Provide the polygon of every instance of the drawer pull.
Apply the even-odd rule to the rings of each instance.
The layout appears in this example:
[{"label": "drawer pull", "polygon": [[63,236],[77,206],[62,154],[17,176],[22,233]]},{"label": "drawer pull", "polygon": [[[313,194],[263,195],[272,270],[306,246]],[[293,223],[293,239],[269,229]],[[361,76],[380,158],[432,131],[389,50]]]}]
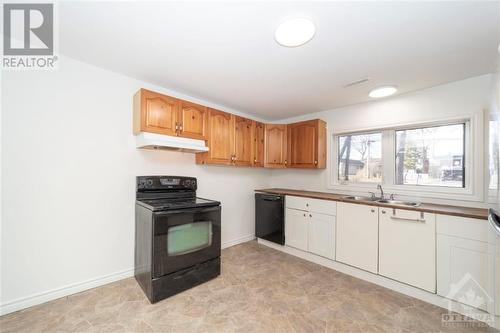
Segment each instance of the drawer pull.
[{"label": "drawer pull", "polygon": [[424,219],[416,219],[404,218],[395,216],[391,216],[392,221],[393,220],[396,220],[412,222],[424,223],[427,221]]}]

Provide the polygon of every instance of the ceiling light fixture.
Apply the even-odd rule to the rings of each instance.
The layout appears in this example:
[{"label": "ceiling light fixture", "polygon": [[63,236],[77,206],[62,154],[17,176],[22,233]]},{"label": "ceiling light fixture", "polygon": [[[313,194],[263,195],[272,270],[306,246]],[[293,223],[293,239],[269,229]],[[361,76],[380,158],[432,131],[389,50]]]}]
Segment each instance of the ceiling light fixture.
[{"label": "ceiling light fixture", "polygon": [[281,45],[287,47],[295,47],[303,45],[308,42],[314,37],[316,28],[314,24],[311,20],[304,18],[293,18],[285,21],[279,25],[275,32],[275,40]]},{"label": "ceiling light fixture", "polygon": [[397,88],[393,86],[384,86],[372,90],[370,91],[369,96],[372,98],[380,98],[389,96],[394,94],[397,90]]}]

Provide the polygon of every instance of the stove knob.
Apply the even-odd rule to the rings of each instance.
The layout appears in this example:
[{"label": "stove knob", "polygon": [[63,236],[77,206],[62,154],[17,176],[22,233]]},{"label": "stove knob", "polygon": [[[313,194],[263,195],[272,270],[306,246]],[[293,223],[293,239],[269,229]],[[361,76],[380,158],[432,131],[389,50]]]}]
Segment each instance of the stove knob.
[{"label": "stove knob", "polygon": [[149,187],[153,185],[153,181],[154,180],[151,179],[147,180],[147,185],[145,186]]}]

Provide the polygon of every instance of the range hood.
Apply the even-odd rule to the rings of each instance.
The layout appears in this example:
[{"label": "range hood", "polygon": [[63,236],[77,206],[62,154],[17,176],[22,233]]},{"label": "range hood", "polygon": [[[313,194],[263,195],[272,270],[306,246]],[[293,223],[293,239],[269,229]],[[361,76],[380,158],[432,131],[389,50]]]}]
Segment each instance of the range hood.
[{"label": "range hood", "polygon": [[174,150],[178,151],[195,153],[208,151],[209,149],[205,144],[204,140],[191,139],[165,135],[144,132],[140,132],[136,137],[136,147],[142,149],[170,150]]}]

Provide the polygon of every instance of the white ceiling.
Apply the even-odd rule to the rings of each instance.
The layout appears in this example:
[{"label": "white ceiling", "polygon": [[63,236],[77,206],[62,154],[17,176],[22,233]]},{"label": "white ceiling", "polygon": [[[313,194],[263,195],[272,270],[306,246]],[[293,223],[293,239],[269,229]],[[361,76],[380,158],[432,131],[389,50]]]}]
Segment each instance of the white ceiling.
[{"label": "white ceiling", "polygon": [[[171,89],[267,119],[277,119],[344,106],[369,100],[368,91],[374,87],[390,84],[399,86],[399,94],[494,71],[499,42],[499,2],[464,2],[205,2],[201,3],[185,2],[70,2],[60,3],[59,12],[60,50],[62,54]],[[296,16],[312,18],[317,26],[316,34],[311,42],[299,48],[284,48],[275,43],[273,33],[278,24],[286,18]],[[370,82],[344,89],[346,83],[370,76]]]}]

